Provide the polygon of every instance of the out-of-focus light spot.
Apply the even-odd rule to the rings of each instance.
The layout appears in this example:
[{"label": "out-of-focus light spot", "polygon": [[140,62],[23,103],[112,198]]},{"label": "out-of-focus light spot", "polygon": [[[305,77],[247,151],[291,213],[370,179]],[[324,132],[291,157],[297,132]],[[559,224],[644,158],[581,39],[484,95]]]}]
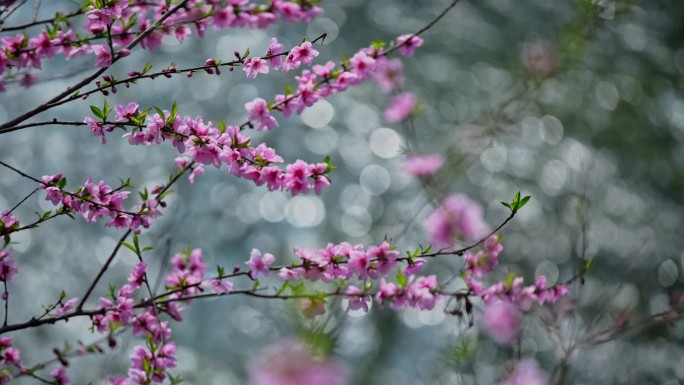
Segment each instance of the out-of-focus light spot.
[{"label": "out-of-focus light spot", "polygon": [[265,331],[265,324],[264,320],[269,319],[255,308],[245,306],[241,306],[235,309],[233,320],[233,325],[236,326],[239,331],[250,336],[256,336],[263,335]]},{"label": "out-of-focus light spot", "polygon": [[613,84],[608,82],[602,81],[597,84],[595,90],[595,95],[598,103],[604,110],[612,111],[616,108],[619,101],[619,93],[617,89]]},{"label": "out-of-focus light spot", "polygon": [[400,318],[404,324],[410,328],[418,328],[423,326],[418,317],[418,312],[414,311],[410,309],[403,309],[400,313]]},{"label": "out-of-focus light spot", "polygon": [[312,130],[307,133],[304,139],[305,144],[309,150],[316,154],[327,155],[336,148],[338,136],[333,128],[326,126],[321,128]]},{"label": "out-of-focus light spot", "polygon": [[339,345],[338,345],[340,353],[347,355],[362,355],[374,349],[378,346],[378,333],[374,324],[368,321],[370,319],[366,317],[362,317],[360,318],[350,318],[348,326],[343,328],[339,340]]},{"label": "out-of-focus light spot", "polygon": [[221,210],[229,214],[233,210],[229,202],[234,202],[237,198],[239,193],[238,188],[234,186],[224,182],[218,183],[212,187],[209,195],[209,199],[212,209],[217,210]]},{"label": "out-of-focus light spot", "polygon": [[520,177],[528,177],[534,173],[535,159],[535,155],[533,152],[523,149],[518,148],[514,148],[509,150],[510,156],[508,160],[508,164],[511,171],[515,176]]},{"label": "out-of-focus light spot", "polygon": [[562,122],[557,118],[550,115],[546,115],[541,119],[541,123],[543,127],[542,136],[543,140],[547,143],[551,145],[556,145],[560,143],[563,137],[564,128]]},{"label": "out-of-focus light spot", "polygon": [[258,210],[255,209],[259,207],[260,196],[256,193],[243,193],[238,199],[237,204],[235,208],[235,212],[239,220],[244,223],[249,224],[253,224],[261,220],[261,216]]},{"label": "out-of-focus light spot", "polygon": [[343,189],[340,195],[339,203],[345,212],[353,215],[367,210],[371,201],[371,195],[363,188],[359,185],[355,184],[350,184]]},{"label": "out-of-focus light spot", "polygon": [[286,217],[289,223],[297,227],[312,227],[321,223],[325,217],[325,208],[320,198],[313,196],[298,196],[289,200],[285,208]]},{"label": "out-of-focus light spot", "polygon": [[197,358],[199,353],[183,345],[178,347],[176,354],[178,360],[178,364],[176,370],[184,372],[192,372],[197,370],[198,364]]},{"label": "out-of-focus light spot", "polygon": [[670,299],[665,293],[659,293],[652,296],[651,297],[649,302],[650,314],[657,314],[661,313],[670,309]]},{"label": "out-of-focus light spot", "polygon": [[497,172],[501,171],[505,167],[507,159],[507,151],[505,146],[501,145],[497,145],[487,149],[480,154],[480,159],[484,168],[492,172]]},{"label": "out-of-focus light spot", "polygon": [[555,285],[558,280],[559,276],[559,270],[557,265],[551,261],[547,260],[540,263],[537,267],[535,271],[535,277],[543,276],[546,277],[546,281],[548,286]]},{"label": "out-of-focus light spot", "polygon": [[567,139],[562,143],[561,155],[564,162],[575,171],[580,172],[586,171],[586,170],[592,161],[590,150],[583,144],[573,139]]},{"label": "out-of-focus light spot", "polygon": [[540,185],[545,192],[550,195],[556,195],[561,192],[567,180],[569,172],[568,171],[568,167],[561,161],[553,159],[546,163],[542,171]]},{"label": "out-of-focus light spot", "polygon": [[364,133],[378,127],[379,123],[378,113],[373,109],[366,105],[362,104],[354,104],[347,112],[345,122],[346,124],[352,131]]},{"label": "out-of-focus light spot", "polygon": [[420,321],[423,325],[429,326],[433,326],[438,324],[443,321],[445,317],[445,313],[442,309],[442,306],[437,305],[436,308],[430,311],[418,311],[418,317]]},{"label": "out-of-focus light spot", "polygon": [[543,132],[542,127],[540,123],[540,119],[533,117],[527,117],[520,123],[522,130],[522,138],[525,143],[532,146],[540,146],[543,142]]},{"label": "out-of-focus light spot", "polygon": [[207,101],[216,99],[218,93],[222,86],[222,83],[218,81],[203,81],[201,87],[189,87],[191,92],[194,99],[202,101]]},{"label": "out-of-focus light spot", "polygon": [[256,98],[258,94],[258,92],[255,86],[251,84],[247,83],[241,83],[233,85],[229,88],[227,100],[229,106],[237,111],[244,111],[246,116],[245,104],[250,101]]},{"label": "out-of-focus light spot", "polygon": [[387,191],[391,182],[391,178],[389,172],[383,167],[379,165],[370,165],[365,167],[361,173],[359,178],[361,186],[372,195],[380,195]]},{"label": "out-of-focus light spot", "polygon": [[647,35],[643,28],[639,25],[631,23],[627,23],[622,26],[622,36],[623,44],[628,48],[634,51],[641,51],[645,49],[647,42]]},{"label": "out-of-focus light spot", "polygon": [[21,232],[16,232],[12,234],[12,249],[18,252],[24,252],[30,247],[32,239],[32,233],[29,231],[19,231]]},{"label": "out-of-focus light spot", "polygon": [[327,34],[326,39],[320,43],[324,44],[329,44],[333,42],[338,37],[339,33],[339,28],[337,24],[332,20],[328,18],[317,18],[309,24],[307,28],[306,35],[312,40],[319,37],[324,33]]},{"label": "out-of-focus light spot", "polygon": [[674,284],[678,277],[678,269],[676,264],[673,260],[668,259],[661,264],[658,270],[658,278],[661,285],[666,288]]},{"label": "out-of-focus light spot", "polygon": [[491,181],[493,177],[492,173],[483,166],[481,162],[477,161],[476,160],[466,172],[467,177],[473,184],[477,186],[482,187],[486,186]]},{"label": "out-of-focus light spot", "polygon": [[350,236],[355,237],[360,237],[366,235],[370,229],[372,224],[372,219],[369,213],[364,212],[357,215],[344,214],[340,219],[340,223],[343,231]]},{"label": "out-of-focus light spot", "polygon": [[285,217],[285,212],[284,208],[289,200],[283,192],[272,192],[263,195],[259,204],[259,211],[262,217],[267,221],[274,223],[282,221]]},{"label": "out-of-focus light spot", "polygon": [[639,291],[634,285],[630,284],[624,284],[620,289],[615,296],[611,301],[611,305],[619,309],[623,308],[632,309],[638,304],[639,300]]},{"label": "out-of-focus light spot", "polygon": [[327,126],[332,120],[334,116],[334,107],[330,103],[325,100],[319,100],[316,104],[304,110],[301,116],[302,121],[307,125],[313,128],[321,128]]},{"label": "out-of-focus light spot", "polygon": [[380,158],[390,159],[398,155],[401,147],[402,137],[395,131],[389,128],[383,128],[385,127],[374,130],[369,139],[370,147],[371,151]]},{"label": "out-of-focus light spot", "polygon": [[341,137],[338,143],[338,151],[347,165],[358,168],[362,167],[371,162],[371,153],[367,142],[360,136],[352,133],[348,133]]}]

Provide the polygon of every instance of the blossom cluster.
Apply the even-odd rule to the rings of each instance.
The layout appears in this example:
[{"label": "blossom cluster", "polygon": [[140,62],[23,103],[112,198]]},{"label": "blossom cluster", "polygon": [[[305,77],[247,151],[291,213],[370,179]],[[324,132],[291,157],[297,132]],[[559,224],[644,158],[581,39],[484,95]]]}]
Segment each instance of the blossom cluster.
[{"label": "blossom cluster", "polygon": [[[139,43],[144,49],[153,50],[161,45],[164,36],[173,35],[180,43],[193,34],[190,26],[194,26],[197,34],[202,37],[209,26],[219,29],[234,28],[266,28],[281,19],[291,22],[309,22],[322,11],[313,1],[272,0],[265,4],[256,4],[248,0],[232,0],[225,2],[210,0],[185,0],[182,7],[173,8],[180,4],[162,0],[143,1],[139,0],[89,0],[79,12],[73,13],[70,17],[85,14],[84,30],[91,34],[87,37],[81,36],[72,28],[68,18],[55,18],[52,24],[33,37],[22,31],[14,36],[5,36],[0,39],[0,92],[5,91],[5,79],[18,77],[18,73],[5,73],[30,67],[41,69],[43,60],[54,58],[57,54],[63,55],[67,60],[80,55],[93,54],[96,59],[95,65],[99,67],[109,67],[117,55],[124,56],[130,52],[126,47],[139,36],[143,36]],[[30,86],[37,80],[34,74],[24,71],[20,78],[21,85]],[[107,39],[103,44],[94,44],[98,40]],[[158,20],[164,20],[157,26]]]},{"label": "blossom cluster", "polygon": [[440,206],[435,209],[432,214],[429,215],[424,224],[426,230],[433,244],[441,247],[453,245],[454,241],[464,237],[470,240],[478,240],[485,236],[489,231],[489,227],[485,221],[482,207],[464,194],[454,194],[443,200]]},{"label": "blossom cluster", "polygon": [[[83,185],[73,192],[64,191],[66,180],[61,174],[43,176],[40,188],[46,192],[46,199],[65,212],[78,212],[89,222],[93,223],[106,216],[111,220],[105,225],[119,229],[129,228],[137,232],[142,228],[149,228],[153,220],[162,214],[158,209],[162,203],[159,197],[154,198],[145,196],[145,198],[137,203],[134,212],[126,211],[123,205],[131,192],[113,188],[102,181],[95,183],[89,177]],[[153,193],[158,192],[154,189]]]},{"label": "blossom cluster", "polygon": [[[176,350],[176,343],[169,341],[172,332],[167,321],[162,321],[159,317],[159,310],[156,305],[147,306],[141,311],[135,312],[136,307],[135,294],[145,283],[147,263],[141,262],[134,267],[129,275],[128,282],[112,293],[111,298],[101,297],[99,301],[102,314],[92,315],[93,328],[101,333],[112,332],[122,327],[131,327],[133,336],[146,336],[147,345],[139,345],[135,347],[130,358],[131,362],[127,376],[114,376],[109,378],[109,382],[114,385],[161,383],[166,378],[167,370],[176,367],[177,361],[175,356]],[[172,315],[177,314],[172,311],[167,312]]]},{"label": "blossom cluster", "polygon": [[[205,123],[201,117],[192,118],[188,116],[183,117],[164,110],[163,116],[158,113],[146,116],[146,124],[125,135],[131,145],[146,145],[159,144],[170,140],[181,155],[175,162],[181,170],[192,167],[192,171],[189,177],[191,182],[198,176],[204,173],[204,165],[211,165],[218,169],[224,167],[235,176],[252,181],[259,186],[266,184],[269,190],[281,190],[288,191],[293,195],[309,193],[311,189],[320,194],[323,188],[330,185],[330,181],[326,175],[333,168],[327,163],[308,164],[300,159],[286,166],[284,170],[275,165],[285,162],[274,150],[262,143],[254,147],[249,135],[242,132],[239,126],[215,127],[212,122]],[[126,106],[120,105],[115,107],[117,113],[116,120],[123,122],[141,116],[137,103],[130,103]],[[104,136],[103,125],[89,117],[84,120],[91,128],[94,134]]]},{"label": "blossom cluster", "polygon": [[[13,279],[16,275],[18,273],[18,269],[12,256],[12,249],[10,248],[0,249],[0,281],[7,283],[11,283]],[[3,299],[7,300],[6,298],[3,294]]]},{"label": "blossom cluster", "polygon": [[[524,286],[524,279],[511,274],[506,279],[488,286],[481,280],[498,266],[503,247],[500,243],[501,239],[495,234],[486,235],[491,231],[483,216],[484,211],[481,205],[462,194],[456,194],[448,197],[427,217],[424,223],[426,231],[434,244],[447,248],[453,246],[455,242],[464,238],[476,241],[482,246],[478,249],[467,248],[462,252],[453,252],[464,256],[464,263],[461,276],[467,287],[470,295],[480,297],[485,303],[483,314],[482,328],[496,343],[505,344],[512,343],[518,335],[523,313],[529,311],[535,302],[541,305],[547,302],[553,302],[568,294],[568,287],[562,283],[547,288],[546,278],[542,276],[538,277],[534,285]],[[415,167],[419,172],[424,169],[425,160],[419,158]],[[439,164],[438,159],[430,160],[427,168],[433,169],[432,163]]]}]

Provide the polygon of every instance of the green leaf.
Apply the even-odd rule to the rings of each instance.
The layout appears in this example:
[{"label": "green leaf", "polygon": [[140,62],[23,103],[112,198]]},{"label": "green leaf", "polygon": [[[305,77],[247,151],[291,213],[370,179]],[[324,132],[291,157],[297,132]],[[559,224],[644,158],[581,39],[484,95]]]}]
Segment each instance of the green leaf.
[{"label": "green leaf", "polygon": [[140,250],[139,241],[137,234],[134,234],[133,236],[134,246],[135,244],[136,253]]},{"label": "green leaf", "polygon": [[397,283],[400,287],[405,288],[408,282],[407,278],[406,277],[401,270],[397,273],[396,279],[397,281]]},{"label": "green leaf", "polygon": [[284,282],[284,283],[278,291],[277,290],[276,296],[278,296],[284,292],[289,286],[289,280],[288,280]]},{"label": "green leaf", "polygon": [[173,122],[177,114],[177,103],[174,99],[174,101],[169,119],[169,123]]},{"label": "green leaf", "polygon": [[101,119],[105,119],[105,116],[100,108],[96,107],[98,106],[91,105],[90,108],[94,115],[99,118]]},{"label": "green leaf", "polygon": [[156,112],[157,112],[159,116],[163,118],[165,115],[163,111],[162,109],[161,111],[161,109],[157,107],[153,107]]},{"label": "green leaf", "polygon": [[131,244],[126,242],[122,242],[121,244],[132,251],[133,253],[137,253],[136,248],[132,245]]},{"label": "green leaf", "polygon": [[528,202],[531,198],[531,196],[525,196],[519,203],[517,207],[518,210],[522,208],[524,205],[528,203]]}]

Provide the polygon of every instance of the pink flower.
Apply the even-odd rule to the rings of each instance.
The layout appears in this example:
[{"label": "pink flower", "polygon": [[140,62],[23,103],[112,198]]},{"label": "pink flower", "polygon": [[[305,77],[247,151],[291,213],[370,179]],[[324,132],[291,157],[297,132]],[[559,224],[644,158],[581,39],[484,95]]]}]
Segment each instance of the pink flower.
[{"label": "pink flower", "polygon": [[19,84],[23,87],[27,88],[33,85],[38,81],[38,77],[36,75],[29,73],[25,73],[20,79]]},{"label": "pink flower", "polygon": [[60,317],[66,314],[72,310],[73,310],[75,304],[78,302],[79,298],[75,297],[74,297],[61,304],[59,308],[57,309],[55,313],[55,317]]},{"label": "pink flower", "polygon": [[267,61],[257,57],[252,57],[254,58],[249,58],[244,61],[243,66],[243,72],[246,74],[247,78],[252,79],[256,78],[259,73],[265,74],[269,73],[270,68]]},{"label": "pink flower", "polygon": [[346,369],[340,364],[328,358],[313,357],[307,347],[297,341],[288,339],[279,342],[269,347],[252,361],[248,370],[248,385],[343,385],[348,384],[348,377]]},{"label": "pink flower", "polygon": [[102,139],[102,144],[106,144],[107,143],[105,135],[103,128],[103,123],[101,122],[95,121],[94,119],[90,117],[85,117],[84,121],[89,127],[94,136],[100,136]]},{"label": "pink flower", "polygon": [[301,63],[308,65],[310,65],[315,57],[319,55],[319,52],[313,48],[311,42],[308,41],[303,43],[299,46],[292,48],[282,66],[283,71],[287,72],[287,71],[299,68]]},{"label": "pink flower", "polygon": [[233,289],[233,283],[229,281],[226,279],[213,279],[208,282],[216,294],[226,294],[230,293]]},{"label": "pink flower", "polygon": [[131,102],[126,105],[116,105],[115,108],[116,114],[115,121],[124,121],[129,119],[135,116],[139,106],[137,102]]},{"label": "pink flower", "polygon": [[192,170],[192,171],[188,177],[188,181],[192,184],[194,183],[195,179],[199,176],[203,175],[205,171],[204,166],[201,164],[197,164],[199,165],[194,166]]},{"label": "pink flower", "polygon": [[403,65],[400,59],[388,59],[385,57],[377,58],[374,74],[374,79],[383,93],[387,93],[404,84]]},{"label": "pink flower", "polygon": [[445,161],[444,156],[440,154],[433,154],[429,155],[413,155],[408,157],[403,164],[403,170],[412,175],[418,177],[423,177],[431,175],[438,171],[443,165]]},{"label": "pink flower", "polygon": [[396,123],[407,119],[412,114],[417,102],[416,98],[412,93],[405,92],[394,97],[389,103],[384,112],[384,117],[387,122],[392,123]]},{"label": "pink flower", "polygon": [[261,252],[257,249],[253,249],[250,255],[250,260],[245,264],[251,268],[250,274],[253,279],[257,279],[261,275],[264,277],[268,277],[270,273],[269,270],[270,265],[275,261],[275,257],[269,253],[265,253],[262,258]]},{"label": "pink flower", "polygon": [[526,359],[519,362],[515,369],[511,374],[500,381],[497,385],[547,385],[549,382],[549,377],[547,373],[541,369],[536,361],[532,359]]},{"label": "pink flower", "polygon": [[257,98],[252,101],[245,104],[245,108],[249,113],[248,119],[256,122],[257,124],[256,129],[259,131],[265,130],[269,130],[273,128],[278,127],[278,123],[276,119],[270,115],[270,111],[267,102],[263,99]]},{"label": "pink flower", "polygon": [[66,372],[66,371],[65,367],[59,367],[59,368],[50,372],[50,375],[55,379],[55,383],[58,385],[69,385],[72,383],[71,382]]},{"label": "pink flower", "polygon": [[13,365],[20,366],[21,364],[20,353],[19,349],[11,347],[9,348],[8,348],[2,352],[2,363],[5,365],[11,364]]},{"label": "pink flower", "polygon": [[397,45],[398,43],[400,53],[408,57],[413,56],[416,48],[422,46],[424,42],[420,37],[410,34],[405,34],[407,35],[402,35],[397,38]]},{"label": "pink flower", "polygon": [[553,46],[547,41],[537,41],[525,43],[521,51],[520,59],[524,68],[532,74],[532,75],[542,77],[548,77],[555,71],[556,65],[556,57]]},{"label": "pink flower", "polygon": [[485,236],[489,231],[489,227],[484,219],[483,207],[465,195],[461,194],[456,194],[446,198],[440,206],[436,208],[434,212],[428,216],[424,225],[427,233],[434,244],[441,246],[447,246],[452,245],[455,239],[463,236],[468,239],[475,240]]},{"label": "pink flower", "polygon": [[143,262],[139,262],[134,268],[129,275],[128,281],[134,288],[138,288],[143,284],[144,280],[147,264]]},{"label": "pink flower", "polygon": [[486,303],[482,316],[482,326],[484,331],[498,344],[507,345],[512,343],[517,338],[521,323],[521,315],[518,309],[508,302],[499,300],[495,300]]},{"label": "pink flower", "polygon": [[326,311],[325,306],[325,302],[321,300],[313,300],[306,298],[300,301],[300,308],[305,316],[305,317],[309,318],[313,318],[316,316],[325,314]]},{"label": "pink flower", "polygon": [[4,250],[0,250],[0,281],[3,281],[7,283],[11,283],[18,270],[12,257],[12,249],[6,249]]},{"label": "pink flower", "polygon": [[111,66],[112,62],[112,56],[109,48],[105,45],[92,45],[92,49],[96,56],[96,61],[95,66],[100,67],[107,67]]},{"label": "pink flower", "polygon": [[493,270],[498,264],[498,254],[495,256],[488,253],[484,251],[478,251],[476,254],[468,253],[465,256],[465,261],[467,270],[471,272],[477,277],[481,277],[485,274]]},{"label": "pink flower", "polygon": [[369,311],[370,296],[364,293],[363,289],[353,286],[349,286],[345,292],[346,296],[344,296],[348,299],[349,303],[348,305],[350,310],[357,310],[362,309],[365,313]]},{"label": "pink flower", "polygon": [[[282,58],[279,54],[283,52],[284,44],[279,44],[276,38],[271,38],[266,55],[266,56],[273,56],[271,57],[267,59],[272,67],[275,69],[279,69],[282,63]],[[279,55],[275,56],[272,55]]]}]

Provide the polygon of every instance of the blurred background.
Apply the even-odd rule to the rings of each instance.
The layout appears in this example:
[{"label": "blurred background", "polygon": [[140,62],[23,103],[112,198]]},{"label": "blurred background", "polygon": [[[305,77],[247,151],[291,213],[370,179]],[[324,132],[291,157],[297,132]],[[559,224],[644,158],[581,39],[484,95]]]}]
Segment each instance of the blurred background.
[{"label": "blurred background", "polygon": [[[185,180],[178,184],[163,217],[140,240],[156,249],[150,264],[153,279],[167,271],[169,255],[187,248],[202,248],[208,264],[230,267],[246,261],[253,246],[275,255],[282,264],[294,260],[292,247],[323,247],[329,242],[378,244],[386,237],[404,251],[428,242],[421,223],[439,200],[455,192],[466,193],[483,205],[490,225],[495,226],[508,216],[500,201],[509,201],[518,190],[533,199],[504,231],[502,264],[494,275],[501,279],[511,270],[530,281],[544,274],[550,284],[570,279],[586,259],[594,260],[583,286],[574,283],[564,317],[550,320],[561,311],[536,308],[527,319],[520,348],[498,348],[474,326],[444,312],[444,304],[429,312],[372,309],[369,314],[346,312],[345,303],[330,301],[327,314],[314,320],[302,319],[297,303],[234,297],[195,302],[187,311],[184,322],[173,325],[180,366],[174,371],[190,384],[244,384],[250,359],[279,338],[323,331],[331,355],[349,367],[350,384],[492,384],[519,355],[536,358],[547,372],[563,369],[562,384],[684,384],[684,323],[652,323],[596,345],[586,336],[628,318],[632,326],[670,308],[683,286],[684,244],[684,8],[678,1],[603,1],[598,8],[585,1],[463,0],[438,24],[424,35],[425,43],[413,58],[403,59],[406,80],[401,90],[417,94],[422,110],[409,125],[387,124],[381,117],[388,98],[371,82],[318,103],[299,117],[281,120],[279,129],[251,135],[273,147],[287,160],[319,161],[329,154],[335,166],[331,187],[320,196],[292,196],[259,188],[213,168],[191,185]],[[325,13],[309,25],[283,23],[266,30],[209,31],[203,40],[194,36],[182,46],[169,36],[156,52],[136,52],[111,70],[122,75],[150,63],[162,68],[174,62],[178,68],[202,65],[206,58],[231,59],[234,51],[264,53],[272,35],[288,46],[328,33],[316,63],[352,55],[361,47],[420,29],[447,5],[447,1],[336,0],[322,3]],[[173,147],[133,147],[113,134],[105,147],[86,128],[45,126],[5,134],[0,140],[1,159],[35,176],[63,172],[73,187],[90,177],[113,185],[128,177],[138,189],[163,183],[175,169]],[[21,321],[41,312],[40,304],[54,303],[61,289],[77,297],[113,249],[120,234],[101,225],[61,218],[13,238],[20,271],[13,288],[11,320]],[[290,74],[273,73],[249,82],[241,72],[205,75],[141,82],[108,98],[110,104],[134,102],[169,109],[177,99],[179,114],[236,124],[246,119],[244,104],[258,96],[270,100],[294,82]],[[76,60],[51,62],[49,70],[56,78],[25,89],[14,87],[0,96],[0,122],[64,89],[93,63]],[[87,318],[15,334],[25,362],[34,363],[54,357],[47,347],[94,341]],[[138,341],[124,336],[112,352],[78,359],[69,369],[75,383],[99,382],[107,374],[125,373],[129,352]],[[408,152],[446,154],[448,163],[431,181],[422,184],[400,171],[400,164]],[[0,170],[0,209],[9,209],[36,187],[7,169]],[[91,98],[43,115],[37,119],[82,120],[102,98]],[[131,252],[123,251],[95,295],[105,295],[107,283],[120,285],[137,259]],[[456,257],[431,260],[426,271],[446,278],[462,266]],[[16,211],[21,221],[30,222],[34,212],[53,209],[40,193]],[[250,288],[251,282],[235,280],[235,288]]]}]

